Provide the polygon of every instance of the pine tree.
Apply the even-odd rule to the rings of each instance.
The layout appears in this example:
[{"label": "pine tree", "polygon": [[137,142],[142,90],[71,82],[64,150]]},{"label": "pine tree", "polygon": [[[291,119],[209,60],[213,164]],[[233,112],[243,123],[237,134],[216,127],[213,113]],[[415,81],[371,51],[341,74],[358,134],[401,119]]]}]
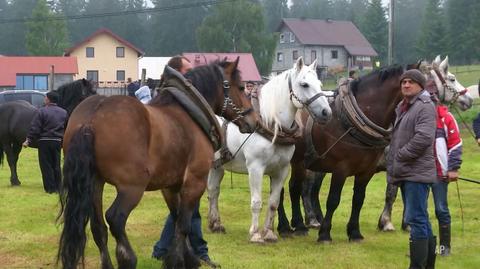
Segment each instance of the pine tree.
[{"label": "pine tree", "polygon": [[32,11],[31,20],[26,23],[27,27],[26,40],[26,47],[30,55],[55,56],[61,56],[66,48],[68,47],[68,37],[66,25],[64,20],[59,20],[57,16],[48,8],[46,0],[39,0],[34,10]]},{"label": "pine tree", "polygon": [[440,6],[440,0],[428,0],[425,10],[420,34],[416,44],[416,48],[419,56],[428,59],[433,59],[437,55],[445,53],[446,47],[446,30],[443,19],[444,18],[443,11]]},{"label": "pine tree", "polygon": [[360,24],[360,30],[370,43],[377,52],[381,63],[386,63],[387,57],[388,28],[388,23],[385,16],[386,12],[382,5],[381,0],[372,0],[368,5],[363,21]]},{"label": "pine tree", "polygon": [[276,31],[278,26],[280,25],[281,19],[287,17],[288,11],[287,0],[263,0],[262,2],[266,20],[266,30],[269,32],[274,32]]}]

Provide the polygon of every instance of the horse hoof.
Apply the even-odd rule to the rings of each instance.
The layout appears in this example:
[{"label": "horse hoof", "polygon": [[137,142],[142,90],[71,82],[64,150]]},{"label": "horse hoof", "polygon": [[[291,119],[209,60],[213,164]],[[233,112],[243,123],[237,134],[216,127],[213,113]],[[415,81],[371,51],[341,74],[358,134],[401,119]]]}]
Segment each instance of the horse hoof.
[{"label": "horse hoof", "polygon": [[363,241],[365,239],[363,238],[365,237],[361,236],[357,238],[349,238],[349,242],[355,243],[359,243]]},{"label": "horse hoof", "polygon": [[277,237],[272,230],[268,230],[263,237],[263,238],[265,242],[274,243],[278,241],[278,238]]},{"label": "horse hoof", "polygon": [[294,231],[294,235],[297,236],[307,236],[308,234],[308,229],[297,229]]},{"label": "horse hoof", "polygon": [[17,180],[15,181],[16,180],[12,181],[11,182],[11,186],[14,187],[22,185],[21,184],[21,182]]},{"label": "horse hoof", "polygon": [[312,220],[308,222],[307,227],[310,228],[315,229],[319,229],[321,225],[317,220]]},{"label": "horse hoof", "polygon": [[317,241],[319,244],[328,245],[332,244],[332,239],[324,239],[318,238]]},{"label": "horse hoof", "polygon": [[250,243],[262,244],[265,243],[265,242],[261,235],[259,234],[261,233],[255,233],[251,236],[250,241]]},{"label": "horse hoof", "polygon": [[225,234],[226,232],[226,231],[223,225],[219,224],[214,224],[216,225],[209,226],[210,231],[213,233],[220,233]]},{"label": "horse hoof", "polygon": [[293,230],[289,230],[291,231],[280,231],[278,232],[280,237],[283,238],[293,238]]},{"label": "horse hoof", "polygon": [[390,222],[383,226],[383,229],[380,229],[384,232],[390,232],[395,231],[395,229],[392,223]]}]

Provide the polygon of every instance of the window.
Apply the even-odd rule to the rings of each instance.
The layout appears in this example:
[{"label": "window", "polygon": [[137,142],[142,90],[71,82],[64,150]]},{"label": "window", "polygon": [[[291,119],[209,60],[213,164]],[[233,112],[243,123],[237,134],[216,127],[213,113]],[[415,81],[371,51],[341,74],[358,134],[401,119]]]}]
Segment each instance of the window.
[{"label": "window", "polygon": [[37,90],[46,91],[48,88],[48,76],[46,75],[17,75],[16,78],[16,85],[15,89],[26,90]]},{"label": "window", "polygon": [[96,70],[87,70],[87,75],[86,73],[87,77],[86,75],[87,80],[94,81],[98,82],[98,71]]},{"label": "window", "polygon": [[94,48],[92,47],[87,47],[86,50],[86,57],[89,58],[94,58]]},{"label": "window", "polygon": [[116,50],[116,56],[117,58],[121,58],[125,57],[125,48],[123,47],[117,47]]},{"label": "window", "polygon": [[293,60],[297,60],[299,56],[298,53],[297,49],[296,51],[295,49],[292,53],[292,58]]},{"label": "window", "polygon": [[338,59],[338,51],[336,50],[332,50],[331,53],[331,58],[334,59]]},{"label": "window", "polygon": [[290,33],[290,43],[296,42],[295,41],[295,36],[291,31]]},{"label": "window", "polygon": [[283,53],[282,52],[278,52],[277,55],[277,60],[278,62],[282,62],[283,60]]},{"label": "window", "polygon": [[312,50],[311,53],[311,62],[315,61],[317,58],[317,54],[316,50]]},{"label": "window", "polygon": [[280,43],[285,43],[285,34],[281,33],[283,34],[280,34]]},{"label": "window", "polygon": [[116,75],[116,80],[119,81],[125,81],[125,71],[123,70],[117,70]]}]

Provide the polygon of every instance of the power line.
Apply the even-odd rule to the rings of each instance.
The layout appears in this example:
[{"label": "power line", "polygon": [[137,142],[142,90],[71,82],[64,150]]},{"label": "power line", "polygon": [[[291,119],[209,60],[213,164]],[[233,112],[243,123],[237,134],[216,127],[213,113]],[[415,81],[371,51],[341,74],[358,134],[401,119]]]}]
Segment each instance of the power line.
[{"label": "power line", "polygon": [[15,23],[37,22],[41,21],[58,20],[72,20],[94,18],[121,16],[136,14],[149,13],[154,13],[175,10],[205,6],[212,5],[210,6],[233,2],[237,0],[213,0],[209,1],[205,1],[186,4],[181,4],[163,7],[132,10],[113,12],[100,13],[92,14],[88,14],[65,16],[58,16],[47,18],[24,18],[4,19],[0,19],[0,24]]}]

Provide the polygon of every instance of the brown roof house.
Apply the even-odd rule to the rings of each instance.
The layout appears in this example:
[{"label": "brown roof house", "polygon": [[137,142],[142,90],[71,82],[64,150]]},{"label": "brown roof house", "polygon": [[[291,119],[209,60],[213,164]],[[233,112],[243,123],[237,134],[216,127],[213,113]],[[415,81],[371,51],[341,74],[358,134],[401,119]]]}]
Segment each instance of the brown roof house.
[{"label": "brown roof house", "polygon": [[283,19],[278,28],[279,36],[274,61],[272,67],[272,73],[279,73],[291,68],[298,57],[302,56],[308,65],[317,58],[318,69],[319,73],[330,68],[359,69],[368,68],[372,68],[372,58],[378,55],[371,45],[354,24],[349,21],[344,21],[305,19],[293,19]]},{"label": "brown roof house", "polygon": [[[139,49],[132,44],[106,28],[102,28],[97,31],[72,47],[66,50],[65,56],[76,56],[78,63],[78,76],[75,78],[84,78],[99,82],[99,87],[112,87],[119,86],[125,82],[127,78],[137,79],[138,73],[138,59],[143,56],[144,52]],[[114,85],[103,85],[105,84],[116,84]]]}]

